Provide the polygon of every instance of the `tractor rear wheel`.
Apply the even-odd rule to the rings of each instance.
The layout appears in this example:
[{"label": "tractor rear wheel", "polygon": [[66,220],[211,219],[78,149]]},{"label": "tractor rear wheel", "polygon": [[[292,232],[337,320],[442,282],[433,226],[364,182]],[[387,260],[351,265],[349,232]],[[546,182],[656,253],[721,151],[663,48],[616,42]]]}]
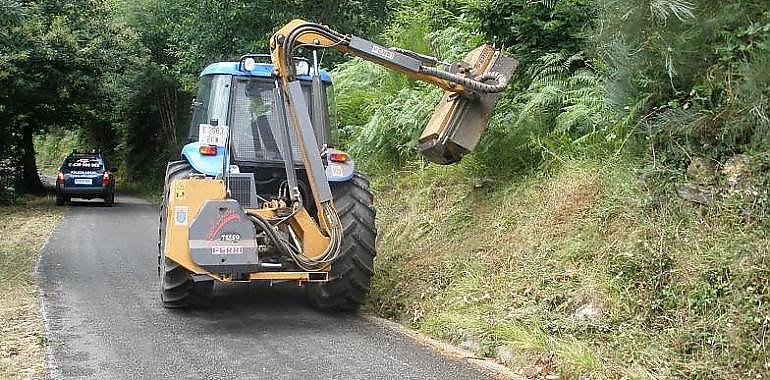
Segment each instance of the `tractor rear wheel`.
[{"label": "tractor rear wheel", "polygon": [[329,282],[321,283],[308,283],[307,288],[307,294],[314,306],[322,310],[339,311],[357,311],[366,301],[370,287],[370,282],[374,266],[376,232],[375,223],[375,210],[373,204],[373,196],[369,188],[369,181],[357,171],[351,181],[330,183],[334,198],[334,203],[344,228],[344,234],[339,258],[332,264]]},{"label": "tractor rear wheel", "polygon": [[167,169],[164,190],[164,197],[160,207],[158,253],[158,271],[160,286],[160,295],[164,308],[182,308],[190,306],[203,307],[210,305],[213,288],[213,280],[207,279],[200,281],[195,281],[191,273],[175,262],[165,257],[165,247],[167,208],[170,192],[170,184],[177,179],[188,178],[193,170],[186,161],[169,162]]}]

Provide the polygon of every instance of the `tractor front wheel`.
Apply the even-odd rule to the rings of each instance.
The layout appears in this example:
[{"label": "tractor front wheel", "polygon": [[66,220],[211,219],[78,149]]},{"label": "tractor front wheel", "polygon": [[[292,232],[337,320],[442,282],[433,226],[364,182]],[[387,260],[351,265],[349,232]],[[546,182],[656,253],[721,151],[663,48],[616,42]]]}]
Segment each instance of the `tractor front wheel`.
[{"label": "tractor front wheel", "polygon": [[374,266],[376,232],[375,223],[375,210],[373,204],[373,196],[369,188],[369,181],[357,171],[351,181],[330,183],[334,198],[334,203],[344,228],[344,234],[339,258],[332,264],[329,282],[321,283],[308,283],[307,288],[307,295],[314,306],[322,310],[339,311],[357,311],[366,301],[370,288],[370,282]]}]

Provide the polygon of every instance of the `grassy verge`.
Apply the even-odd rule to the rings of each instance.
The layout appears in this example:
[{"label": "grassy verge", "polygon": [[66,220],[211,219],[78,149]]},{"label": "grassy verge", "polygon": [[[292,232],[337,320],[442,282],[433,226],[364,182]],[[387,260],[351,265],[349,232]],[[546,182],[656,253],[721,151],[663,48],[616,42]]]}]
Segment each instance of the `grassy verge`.
[{"label": "grassy verge", "polygon": [[6,379],[17,378],[29,378],[41,376],[45,369],[45,338],[38,305],[36,279],[34,268],[39,251],[62,215],[62,211],[54,206],[53,198],[29,198],[24,204],[0,208],[0,286],[0,353],[0,378]]},{"label": "grassy verge", "polygon": [[770,370],[770,353],[767,346],[770,329],[770,242],[766,212],[767,200],[729,198],[710,206],[696,206],[680,200],[668,190],[650,184],[633,163],[588,160],[566,162],[561,168],[510,184],[492,184],[470,178],[461,167],[434,167],[376,182],[379,231],[377,271],[372,292],[372,306],[378,313],[426,333],[461,345],[481,356],[494,357],[533,379],[557,373],[563,379],[637,378],[642,379],[679,378],[723,379],[760,378]]}]

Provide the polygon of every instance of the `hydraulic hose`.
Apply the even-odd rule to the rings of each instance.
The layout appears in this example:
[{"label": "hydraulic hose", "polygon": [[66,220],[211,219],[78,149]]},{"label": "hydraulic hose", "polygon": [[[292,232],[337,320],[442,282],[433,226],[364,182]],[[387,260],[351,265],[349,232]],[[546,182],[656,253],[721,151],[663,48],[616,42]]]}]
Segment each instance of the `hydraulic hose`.
[{"label": "hydraulic hose", "polygon": [[[498,93],[503,91],[507,86],[507,81],[502,74],[495,72],[487,72],[475,78],[465,77],[445,71],[430,66],[420,65],[420,72],[429,75],[461,85],[472,91],[482,93]],[[350,36],[339,33],[317,24],[308,23],[299,27],[291,32],[284,40],[284,65],[291,71],[290,78],[293,79],[294,75],[294,69],[291,63],[292,57],[292,53],[295,48],[296,39],[301,35],[308,32],[312,32],[325,37],[332,41],[336,45],[340,44],[344,45],[349,42]],[[408,54],[419,59],[425,63],[433,62],[434,58],[401,49],[393,49],[404,54]],[[491,84],[483,83],[489,80],[495,80],[497,84]]]},{"label": "hydraulic hose", "polygon": [[[422,66],[419,70],[423,73],[433,76],[458,84],[462,85],[469,90],[481,93],[498,93],[503,91],[507,86],[507,81],[502,74],[495,72],[487,72],[476,78],[463,77],[449,72],[437,69],[433,67],[428,67]],[[495,80],[497,84],[486,84],[484,82],[490,80]]]},{"label": "hydraulic hose", "polygon": [[323,206],[323,212],[331,224],[330,243],[318,259],[309,258],[299,251],[299,247],[295,247],[290,243],[280,238],[275,232],[269,222],[260,216],[255,214],[249,213],[247,215],[252,222],[267,234],[268,237],[285,256],[291,257],[300,268],[306,271],[312,271],[321,269],[325,266],[335,261],[339,257],[341,242],[343,236],[342,223],[330,204],[326,203]]},{"label": "hydraulic hose", "polygon": [[295,75],[292,60],[292,55],[295,48],[296,39],[301,35],[308,32],[313,32],[325,37],[334,42],[334,44],[345,44],[349,40],[349,36],[329,29],[317,24],[307,23],[293,30],[284,40],[284,67],[288,68],[291,72],[289,76],[289,80],[293,80]]}]

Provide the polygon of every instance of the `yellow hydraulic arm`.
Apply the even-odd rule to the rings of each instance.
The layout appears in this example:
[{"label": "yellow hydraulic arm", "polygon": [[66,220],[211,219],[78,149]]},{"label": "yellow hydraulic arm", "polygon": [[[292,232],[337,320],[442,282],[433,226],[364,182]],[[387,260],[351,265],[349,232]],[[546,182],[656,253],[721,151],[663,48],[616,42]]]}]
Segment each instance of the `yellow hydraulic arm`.
[{"label": "yellow hydraulic arm", "polygon": [[[495,105],[517,65],[514,59],[506,56],[489,44],[485,44],[474,50],[461,62],[451,65],[445,71],[435,67],[439,64],[438,59],[403,50],[384,47],[352,35],[342,34],[322,25],[295,19],[276,32],[270,40],[271,57],[275,73],[284,88],[296,78],[292,52],[299,47],[314,49],[331,48],[361,58],[405,74],[416,79],[439,86],[445,90],[444,96],[419,139],[418,150],[430,161],[442,164],[449,164],[459,161],[463,155],[474,149],[487,125]],[[290,104],[288,110],[292,113]]]},{"label": "yellow hydraulic arm", "polygon": [[[295,71],[294,50],[298,48],[318,49],[331,48],[356,56],[445,89],[445,94],[419,140],[418,149],[431,162],[447,164],[459,161],[463,155],[473,150],[488,122],[501,91],[504,90],[517,63],[514,59],[506,56],[489,44],[483,45],[469,53],[462,62],[450,65],[444,70],[436,68],[440,63],[437,59],[408,51],[384,47],[352,35],[342,34],[325,26],[300,20],[293,20],[276,32],[270,39],[270,53],[277,85],[276,95],[283,117],[296,135],[318,214],[319,227],[312,225],[307,217],[301,220],[297,216],[307,215],[305,210],[300,210],[293,218],[299,230],[327,237],[328,244],[314,244],[306,248],[302,258],[313,261],[315,268],[332,261],[338,254],[343,231],[334,205],[330,187],[325,175],[307,104]],[[291,160],[287,160],[287,174],[290,178],[294,172]]]}]

